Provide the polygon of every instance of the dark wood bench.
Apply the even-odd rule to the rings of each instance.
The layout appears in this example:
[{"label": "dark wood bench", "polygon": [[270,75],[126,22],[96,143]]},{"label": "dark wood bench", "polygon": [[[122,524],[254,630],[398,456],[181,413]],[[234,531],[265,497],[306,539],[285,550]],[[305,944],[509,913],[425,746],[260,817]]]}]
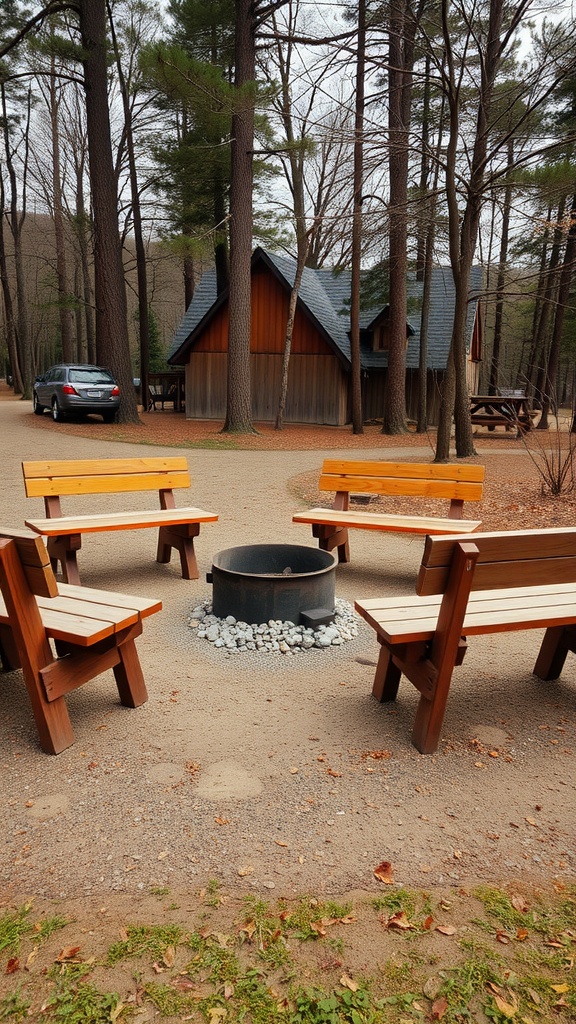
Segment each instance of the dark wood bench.
[{"label": "dark wood bench", "polygon": [[[394,701],[403,674],[421,693],[411,739],[421,753],[432,753],[437,749],[454,667],[463,663],[467,637],[498,632],[546,628],[534,672],[542,680],[556,679],[561,673],[567,653],[576,649],[576,528],[475,534],[465,537],[427,537],[416,587],[416,596],[387,597],[355,601],[355,608],[375,630],[381,647],[372,692],[379,701]],[[507,667],[504,663],[500,669],[505,676]]]},{"label": "dark wood bench", "polygon": [[56,583],[43,538],[28,531],[0,529],[0,655],[4,670],[22,669],[42,748],[48,753],[57,754],[75,742],[65,700],[65,695],[112,667],[122,705],[134,708],[147,701],[147,692],[134,640],[142,633],[142,620],[161,609],[161,601]]},{"label": "dark wood bench", "polygon": [[[293,517],[294,522],[311,524],[313,536],[319,539],[320,548],[330,551],[337,547],[339,562],[349,562],[349,544],[348,529],[355,528],[382,531],[427,534],[468,533],[479,527],[482,521],[462,520],[463,501],[479,501],[483,492],[484,467],[480,465],[423,464],[376,461],[352,461],[328,459],[323,462],[319,484],[319,490],[336,492],[332,509],[314,508],[308,511],[296,513]],[[415,499],[415,507],[419,498],[443,499],[449,501],[448,516],[442,517],[416,514],[405,515],[350,509],[350,495],[407,496]]]},{"label": "dark wood bench", "polygon": [[[199,573],[194,548],[194,537],[199,534],[201,523],[217,521],[218,515],[193,507],[176,508],[173,488],[190,487],[190,478],[185,457],[164,458],[133,458],[115,459],[23,462],[22,466],[27,497],[43,497],[47,519],[27,519],[26,526],[47,538],[48,550],[55,571],[59,560],[66,583],[80,584],[77,561],[83,533],[159,527],[156,561],[169,563],[173,547],[180,555],[182,575],[184,579],[198,579]],[[139,492],[158,490],[160,508],[153,511],[123,511],[93,515],[63,516],[60,500],[62,496]]]}]

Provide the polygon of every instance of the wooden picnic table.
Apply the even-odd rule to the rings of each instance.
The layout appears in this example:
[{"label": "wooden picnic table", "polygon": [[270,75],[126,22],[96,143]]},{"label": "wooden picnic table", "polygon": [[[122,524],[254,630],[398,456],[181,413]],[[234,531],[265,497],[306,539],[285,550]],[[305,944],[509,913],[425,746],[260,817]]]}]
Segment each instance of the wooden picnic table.
[{"label": "wooden picnic table", "polygon": [[497,426],[503,426],[508,430],[515,429],[520,435],[532,429],[532,412],[530,402],[526,395],[470,395],[470,407],[471,421],[473,425],[487,426],[492,429]]}]

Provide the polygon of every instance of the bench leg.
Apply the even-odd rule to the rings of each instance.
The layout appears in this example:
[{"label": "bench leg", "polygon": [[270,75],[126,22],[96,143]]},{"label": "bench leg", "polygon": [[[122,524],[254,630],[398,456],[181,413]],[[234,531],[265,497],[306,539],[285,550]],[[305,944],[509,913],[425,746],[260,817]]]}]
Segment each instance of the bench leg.
[{"label": "bench leg", "polygon": [[395,700],[397,695],[401,676],[401,669],[394,663],[391,649],[379,639],[381,646],[372,690],[372,694],[379,702],[390,702]]},{"label": "bench leg", "polygon": [[180,526],[162,527],[159,530],[158,543],[156,560],[160,563],[169,563],[171,558],[171,549],[175,548],[179,552],[183,579],[199,579],[199,571],[194,548],[193,538],[200,533],[200,523],[193,523]]},{"label": "bench leg", "polygon": [[320,549],[331,552],[337,547],[338,557],[338,562],[342,564],[350,562],[348,527],[336,527],[329,525],[317,524],[313,524],[312,528],[313,536],[319,540],[319,545]]},{"label": "bench leg", "polygon": [[121,645],[118,650],[120,660],[118,664],[114,666],[113,670],[121,702],[124,706],[135,708],[146,702],[148,698],[146,686],[134,640],[130,640]]},{"label": "bench leg", "polygon": [[415,747],[423,754],[434,753],[437,749],[445,714],[452,672],[452,668],[448,667],[444,674],[439,675],[435,692],[432,699],[421,695],[417,709],[412,734],[412,741]]},{"label": "bench leg", "polygon": [[56,573],[58,561],[61,565],[64,582],[74,585],[81,585],[77,562],[77,553],[81,548],[82,539],[80,534],[48,538],[47,547],[53,569]]},{"label": "bench leg", "polygon": [[576,628],[568,626],[560,626],[558,627],[551,627],[546,630],[534,668],[534,674],[544,681],[556,680],[561,674],[568,652],[576,650]]}]

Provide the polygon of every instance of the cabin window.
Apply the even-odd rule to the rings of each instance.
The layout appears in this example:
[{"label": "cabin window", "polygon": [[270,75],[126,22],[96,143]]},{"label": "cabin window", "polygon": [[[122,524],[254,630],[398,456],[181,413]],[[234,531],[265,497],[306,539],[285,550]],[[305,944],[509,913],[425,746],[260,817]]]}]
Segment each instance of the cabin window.
[{"label": "cabin window", "polygon": [[385,323],[380,324],[375,326],[373,333],[373,351],[387,351],[389,348],[389,324]]}]

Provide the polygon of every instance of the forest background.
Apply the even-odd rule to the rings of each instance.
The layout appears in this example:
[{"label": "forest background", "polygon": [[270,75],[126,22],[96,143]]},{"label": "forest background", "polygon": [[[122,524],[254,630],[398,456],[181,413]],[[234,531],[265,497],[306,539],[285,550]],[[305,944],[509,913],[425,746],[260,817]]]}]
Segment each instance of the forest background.
[{"label": "forest background", "polygon": [[[437,435],[436,459],[448,458],[453,418],[459,457],[474,453],[466,376],[466,316],[472,263],[484,267],[483,311],[488,332],[481,389],[522,388],[542,407],[542,428],[558,401],[572,405],[575,391],[576,121],[576,65],[572,11],[542,0],[408,1],[312,4],[306,0],[169,0],[165,9],[147,0],[55,0],[43,5],[4,0],[0,17],[0,230],[1,346],[17,392],[29,397],[34,376],[57,359],[108,364],[122,385],[121,420],[135,423],[138,413],[132,378],[139,375],[145,403],[149,371],[164,368],[165,351],[205,266],[216,264],[219,291],[230,290],[230,321],[226,431],[252,431],[250,388],[250,257],[255,242],[293,254],[298,264],[286,328],[283,386],[287,383],[292,328],[302,267],[351,268],[352,429],[361,433],[360,322],[363,306],[390,302],[390,334],[383,431],[392,434],[405,431],[406,282],[409,271],[423,280],[423,304],[409,315],[420,317],[421,367],[425,367],[430,272],[435,264],[451,266],[456,299]],[[420,373],[418,430],[426,430],[426,373]],[[282,425],[282,387],[277,427]]]}]

